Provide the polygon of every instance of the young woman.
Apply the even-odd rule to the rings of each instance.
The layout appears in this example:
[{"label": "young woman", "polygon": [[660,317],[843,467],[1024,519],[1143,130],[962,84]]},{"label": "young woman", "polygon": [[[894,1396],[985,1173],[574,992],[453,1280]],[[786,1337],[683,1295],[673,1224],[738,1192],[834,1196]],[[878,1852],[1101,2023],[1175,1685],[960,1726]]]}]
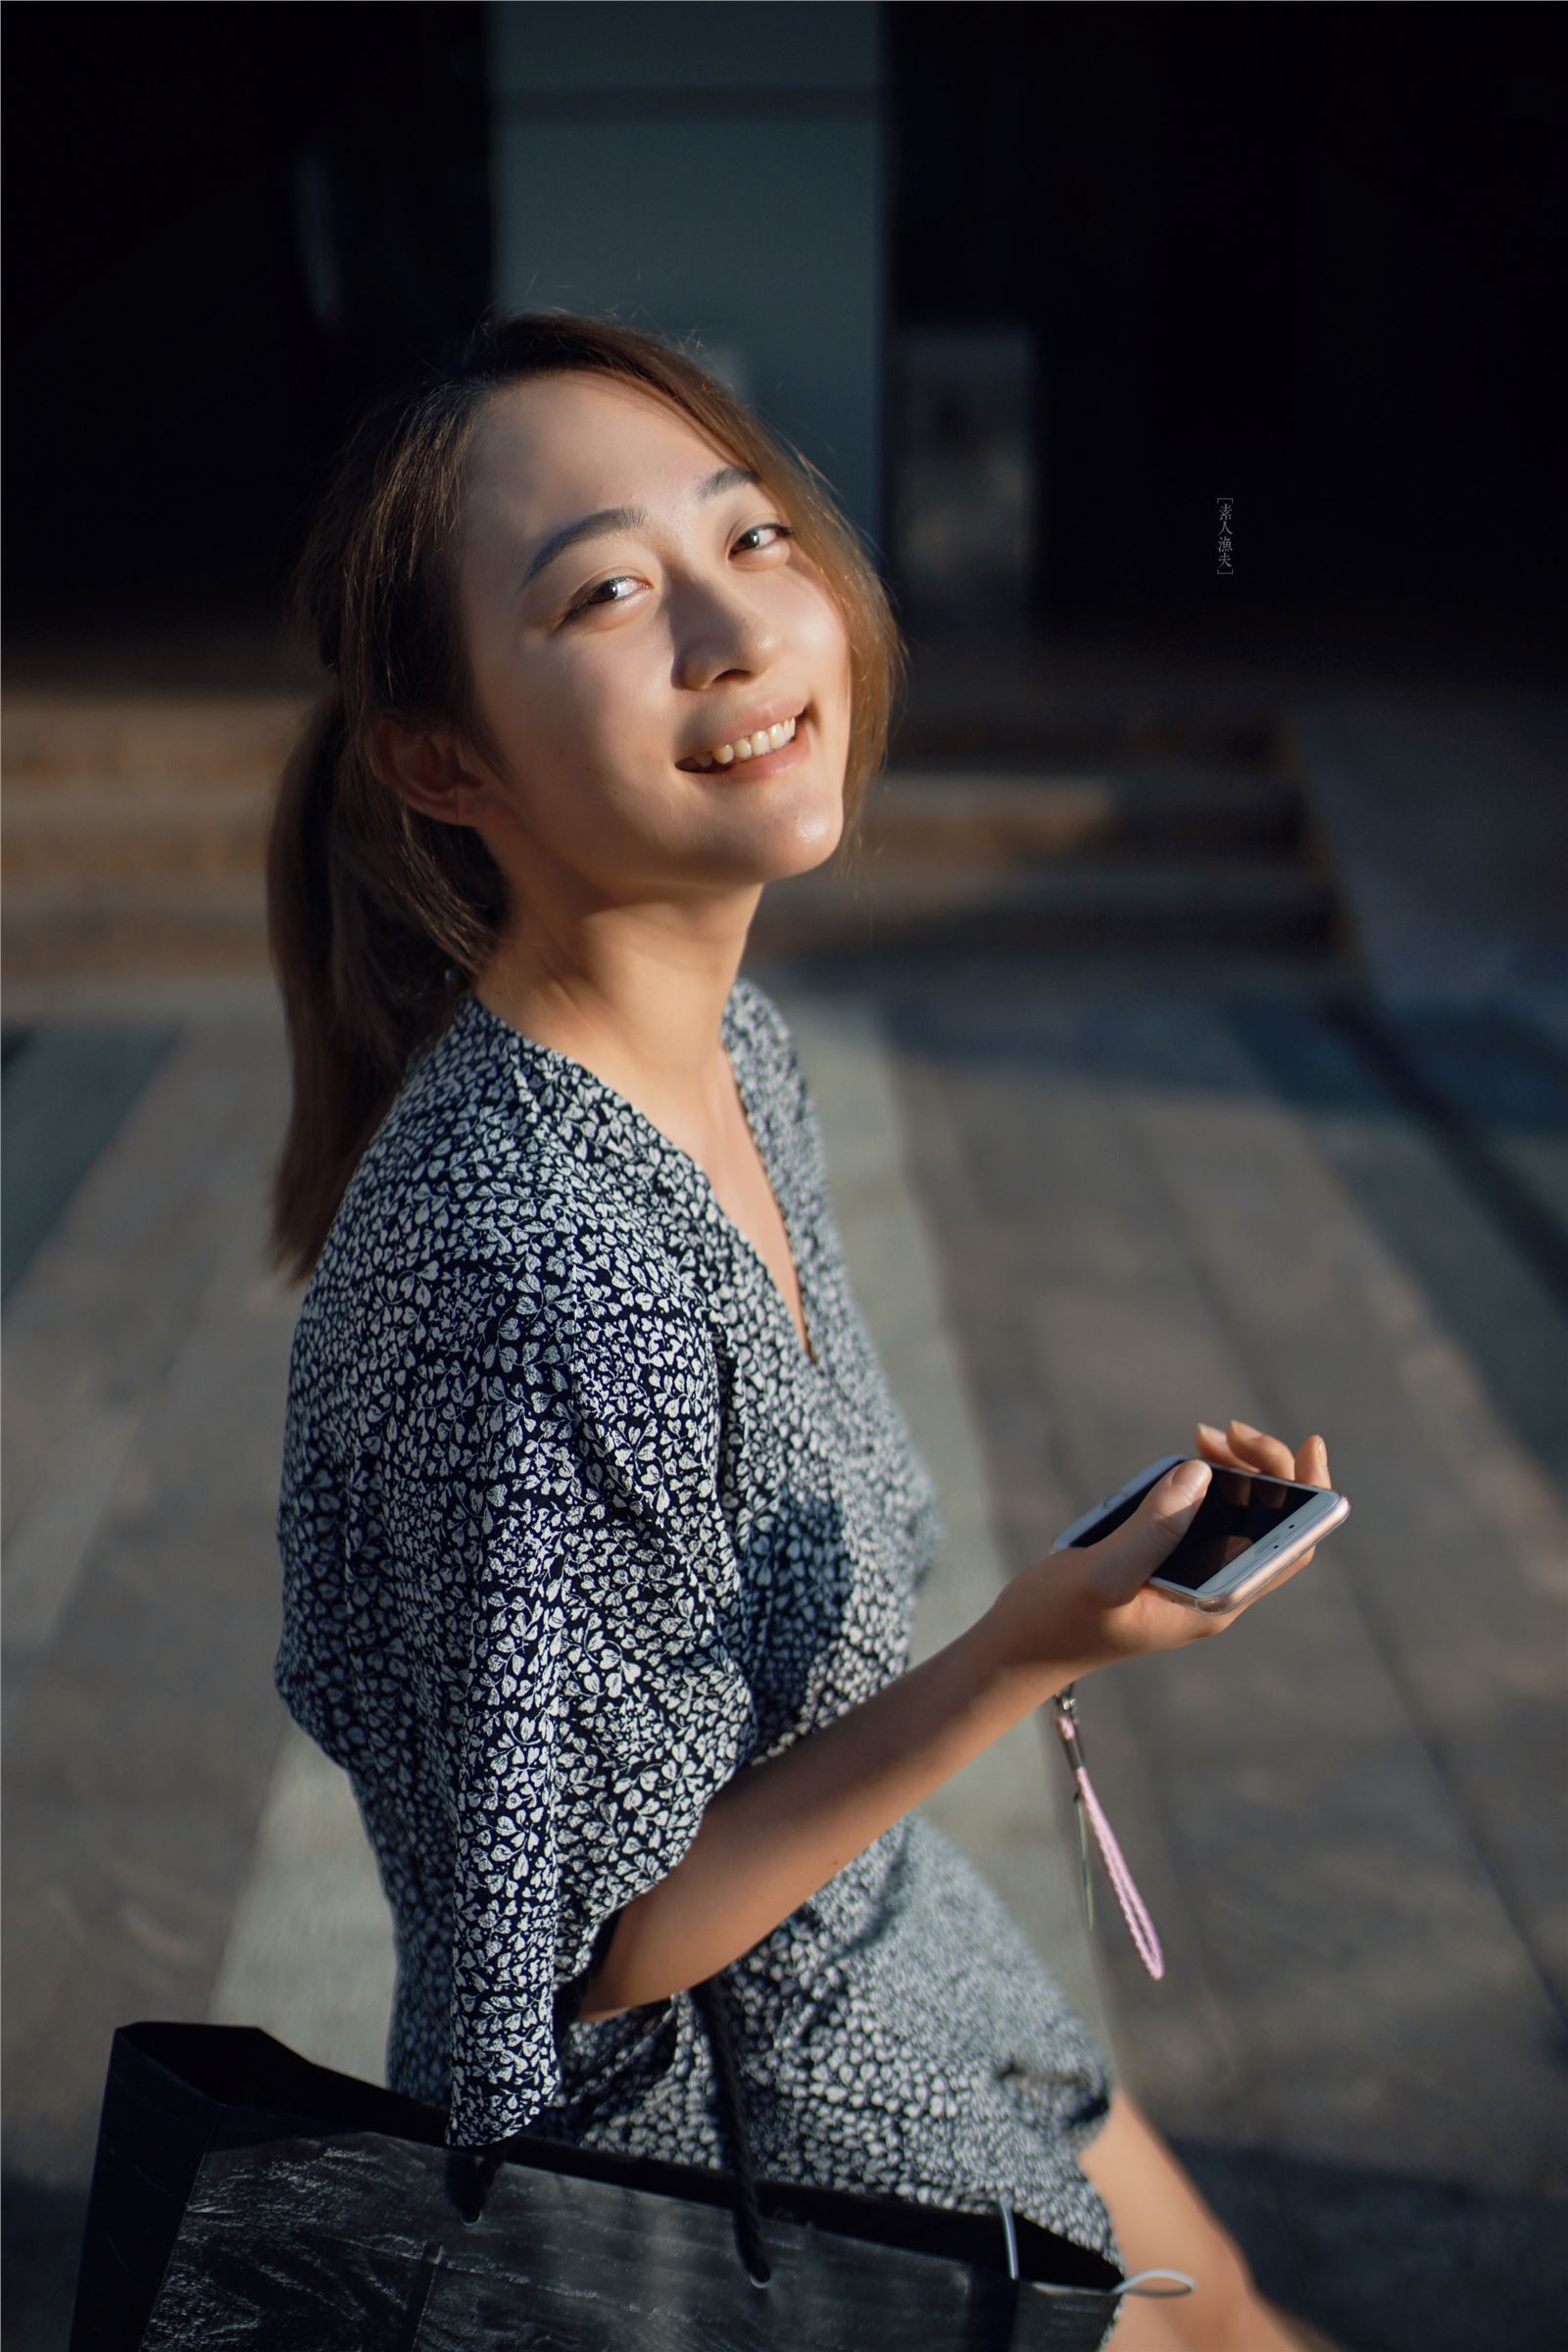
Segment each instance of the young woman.
[{"label": "young woman", "polygon": [[[1142,1588],[1197,1504],[1174,1475],[1114,1537],[1016,1576],[962,1638],[909,1670],[914,1595],[943,1535],[939,1502],[886,1381],[846,1274],[812,1101],[777,1006],[738,970],[760,891],[848,848],[884,753],[905,650],[880,583],[817,475],[687,357],[628,328],[583,318],[486,319],[461,352],[367,414],[349,440],[301,560],[296,604],[331,677],[284,774],[270,852],[270,919],[292,1054],[295,1098],[272,1195],[277,1265],[307,1285],[293,1345],[278,1526],[285,1603],[275,1681],[293,1716],[350,1775],[395,1920],[398,1964],[387,2080],[448,2109],[450,2145],[483,2148],[528,2127],[603,2147],[725,2168],[734,2160],[728,2049],[759,2172],[988,2212],[1000,2201],[1123,2265],[1187,2270],[1192,2297],[1123,2306],[1117,2351],[1280,2352],[1312,2339],[1258,2299],[1241,2253],[1135,2107],[997,1895],[912,1807],[1069,1679],[1221,1630]],[[1198,1436],[1206,1459],[1327,1483],[1322,1439],[1291,1448],[1236,1425]]]}]

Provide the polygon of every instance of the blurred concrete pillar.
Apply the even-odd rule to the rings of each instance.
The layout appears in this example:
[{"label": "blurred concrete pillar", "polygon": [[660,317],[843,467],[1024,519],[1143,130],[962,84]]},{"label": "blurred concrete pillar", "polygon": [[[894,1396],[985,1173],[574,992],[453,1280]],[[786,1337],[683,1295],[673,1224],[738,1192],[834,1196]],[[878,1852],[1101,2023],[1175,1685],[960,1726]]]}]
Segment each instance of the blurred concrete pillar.
[{"label": "blurred concrete pillar", "polygon": [[890,344],[888,442],[894,482],[890,526],[892,567],[905,618],[926,641],[1028,637],[1039,588],[1038,495],[1035,425],[1037,350],[1035,328],[1028,324],[954,324],[900,328]]},{"label": "blurred concrete pillar", "polygon": [[766,423],[821,470],[879,566],[882,503],[880,388],[883,329],[883,64],[880,8],[854,0],[719,0],[623,5],[620,0],[513,0],[486,10],[493,160],[494,299],[507,310],[582,310],[669,336],[735,385]]}]

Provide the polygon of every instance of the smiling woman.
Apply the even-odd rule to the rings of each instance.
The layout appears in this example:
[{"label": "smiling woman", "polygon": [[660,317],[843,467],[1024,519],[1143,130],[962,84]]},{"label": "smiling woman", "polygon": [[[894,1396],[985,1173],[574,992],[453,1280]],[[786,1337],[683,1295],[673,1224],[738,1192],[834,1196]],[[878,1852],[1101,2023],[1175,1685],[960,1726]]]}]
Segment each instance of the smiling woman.
[{"label": "smiling woman", "polygon": [[[367,410],[351,430],[296,568],[293,612],[330,673],[281,780],[269,850],[269,930],[288,1021],[295,1095],[272,1192],[274,1261],[297,1280],[310,1274],[362,1150],[390,1104],[413,1054],[439,1036],[470,983],[566,1044],[586,1043],[558,997],[539,1001],[564,908],[584,916],[583,838],[595,828],[620,887],[689,903],[699,889],[736,946],[764,882],[835,856],[853,866],[864,800],[881,766],[908,657],[882,584],[808,458],[778,442],[723,385],[663,341],[613,322],[564,315],[485,319],[459,349]],[[714,771],[677,800],[670,786],[704,751],[739,780],[746,734],[754,782],[810,769],[812,804],[714,794]],[[785,760],[755,743],[756,729],[808,708],[804,754]],[[718,1114],[710,1036],[705,1118],[710,1143]],[[596,575],[586,558],[614,539],[616,564]],[[666,1068],[665,1109],[688,1075]]]},{"label": "smiling woman", "polygon": [[487,326],[462,361],[378,411],[354,439],[301,564],[301,604],[334,677],[283,778],[269,866],[272,931],[294,1056],[295,1097],[273,1201],[279,1260],[310,1276],[292,1345],[278,1523],[284,1608],[273,1679],[294,1717],[350,1775],[394,1913],[399,1972],[386,2053],[390,2087],[440,2104],[450,2146],[495,2152],[518,2131],[707,2168],[767,2175],[966,2212],[1004,2207],[1115,2263],[1119,2219],[1078,2156],[1099,2140],[1111,2196],[1204,2281],[1191,2343],[1282,2352],[1237,2255],[1167,2166],[1140,2205],[1139,2138],[1101,2051],[999,1895],[916,1809],[926,1795],[1055,1692],[1097,1667],[1212,1630],[1145,1586],[1197,1503],[1165,1481],[1102,1544],[1042,1558],[936,1656],[908,1665],[915,1598],[942,1538],[942,1508],[856,1300],[834,1218],[815,1106],[782,1013],[739,965],[761,890],[831,857],[853,830],[884,752],[902,643],[878,581],[814,478],[693,365],[619,327],[527,318]]}]

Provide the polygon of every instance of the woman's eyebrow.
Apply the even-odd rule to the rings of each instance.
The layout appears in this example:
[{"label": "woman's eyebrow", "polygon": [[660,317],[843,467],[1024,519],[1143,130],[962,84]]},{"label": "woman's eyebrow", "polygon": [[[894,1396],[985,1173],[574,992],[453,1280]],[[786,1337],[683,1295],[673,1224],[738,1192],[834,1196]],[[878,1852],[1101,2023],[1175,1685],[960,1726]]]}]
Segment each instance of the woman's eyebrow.
[{"label": "woman's eyebrow", "polygon": [[[580,541],[617,531],[652,528],[652,519],[646,510],[632,506],[602,510],[567,525],[548,539],[532,559],[517,591],[519,597],[553,559]],[[695,496],[699,503],[710,501],[732,487],[757,483],[760,479],[755,470],[734,464],[720,468],[697,486]]]}]

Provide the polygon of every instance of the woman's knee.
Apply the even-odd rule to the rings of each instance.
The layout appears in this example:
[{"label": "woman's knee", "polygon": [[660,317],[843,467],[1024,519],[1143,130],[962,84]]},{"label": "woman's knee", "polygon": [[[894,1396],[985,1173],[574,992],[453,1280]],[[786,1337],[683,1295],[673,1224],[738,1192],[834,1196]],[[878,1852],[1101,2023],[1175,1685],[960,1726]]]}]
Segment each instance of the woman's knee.
[{"label": "woman's knee", "polygon": [[1123,2296],[1115,2325],[1106,2343],[1106,2352],[1189,2352],[1187,2340],[1178,2330],[1169,2315],[1169,2307],[1160,2301]]},{"label": "woman's knee", "polygon": [[1203,2274],[1198,2278],[1198,2291],[1187,2300],[1199,2331],[1191,2340],[1212,2345],[1216,2352],[1263,2352],[1265,2339],[1259,2330],[1260,2310],[1255,2285],[1247,2257],[1228,2230],[1216,2220],[1212,2225]]}]

